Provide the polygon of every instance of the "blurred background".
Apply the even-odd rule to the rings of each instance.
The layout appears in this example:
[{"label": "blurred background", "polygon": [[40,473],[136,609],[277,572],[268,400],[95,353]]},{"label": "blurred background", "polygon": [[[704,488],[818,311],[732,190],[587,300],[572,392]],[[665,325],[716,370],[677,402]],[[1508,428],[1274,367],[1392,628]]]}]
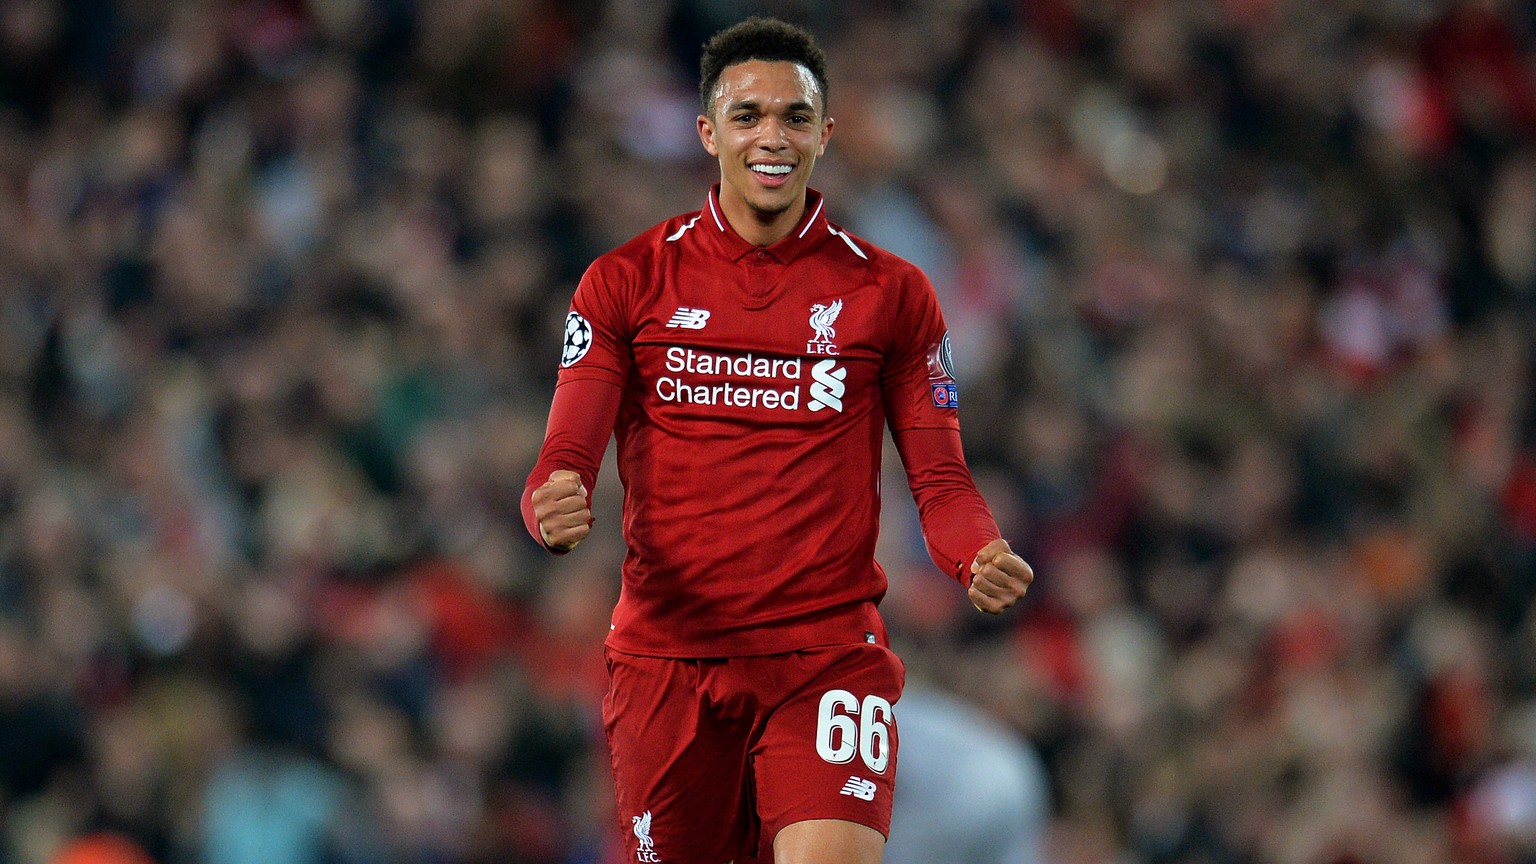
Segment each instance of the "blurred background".
[{"label": "blurred background", "polygon": [[881,553],[892,583],[885,609],[915,685],[956,694],[998,735],[1023,736],[1047,780],[1040,844],[1057,864],[1524,864],[1536,857],[1536,3],[1493,0],[974,0],[802,2],[531,0],[0,0],[0,862],[7,864],[607,864],[621,860],[597,708],[605,685],[600,652],[622,552],[611,467],[598,491],[598,529],[575,556],[547,558],[523,531],[516,502],[540,442],[570,293],[589,260],[668,216],[698,208],[716,173],[694,133],[698,47],[717,28],[762,11],[813,27],[830,53],[836,134],[815,178],[833,220],[921,265],[936,283],[955,342],[969,460],[1003,527],[1040,576],[1018,614],[984,619],[926,558],[898,464],[890,462]]}]

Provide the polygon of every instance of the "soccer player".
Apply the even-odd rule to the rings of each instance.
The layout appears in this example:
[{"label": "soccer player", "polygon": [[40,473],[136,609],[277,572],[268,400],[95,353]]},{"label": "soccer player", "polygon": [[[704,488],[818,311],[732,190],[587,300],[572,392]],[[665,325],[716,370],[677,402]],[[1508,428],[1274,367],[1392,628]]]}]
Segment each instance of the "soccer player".
[{"label": "soccer player", "polygon": [[888,425],[904,463],[932,557],[985,613],[998,613],[1020,601],[1034,574],[1000,534],[963,461],[949,341],[932,286],[916,267],[838,228],[807,180],[832,134],[824,56],[809,33],[774,19],[753,18],[714,35],[701,58],[699,136],[721,172],[700,210],[668,220],[593,262],[574,294],[544,444],[523,496],[523,514],[530,533],[552,552],[568,553],[591,531],[590,495],[609,436],[615,435],[624,494],[622,588],[605,649],[611,686],[603,707],[627,849],[639,864],[876,864],[890,821],[898,742],[894,710],[905,677],[876,609],[887,582],[875,559],[883,431]]}]

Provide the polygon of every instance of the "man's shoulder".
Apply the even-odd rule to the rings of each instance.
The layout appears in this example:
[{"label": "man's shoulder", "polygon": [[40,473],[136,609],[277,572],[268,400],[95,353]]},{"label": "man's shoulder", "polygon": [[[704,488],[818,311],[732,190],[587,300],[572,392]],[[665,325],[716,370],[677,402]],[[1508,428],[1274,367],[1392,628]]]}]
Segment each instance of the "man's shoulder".
[{"label": "man's shoulder", "polygon": [[856,260],[883,279],[904,282],[912,278],[924,277],[919,267],[898,255],[846,229],[842,226],[828,221],[827,226],[834,237],[822,248],[831,250],[831,254],[841,255],[848,254],[855,256]]},{"label": "man's shoulder", "polygon": [[702,211],[695,211],[672,217],[645,230],[621,245],[599,256],[594,265],[613,266],[633,266],[654,260],[658,257],[683,248],[679,241],[692,232],[702,215]]}]

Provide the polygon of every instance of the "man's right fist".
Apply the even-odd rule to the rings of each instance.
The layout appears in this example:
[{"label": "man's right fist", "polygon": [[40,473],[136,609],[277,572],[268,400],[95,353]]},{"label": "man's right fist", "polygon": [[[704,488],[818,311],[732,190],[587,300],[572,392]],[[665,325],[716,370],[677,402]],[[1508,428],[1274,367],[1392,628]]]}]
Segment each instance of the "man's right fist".
[{"label": "man's right fist", "polygon": [[557,552],[569,552],[588,535],[593,519],[587,503],[587,491],[578,473],[567,470],[557,470],[551,473],[547,481],[532,493],[531,500],[542,538],[546,546]]}]

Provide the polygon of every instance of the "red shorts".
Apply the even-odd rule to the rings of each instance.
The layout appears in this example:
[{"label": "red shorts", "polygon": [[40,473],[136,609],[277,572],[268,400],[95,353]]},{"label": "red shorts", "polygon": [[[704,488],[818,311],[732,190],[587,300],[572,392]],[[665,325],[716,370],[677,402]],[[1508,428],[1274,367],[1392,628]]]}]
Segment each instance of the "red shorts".
[{"label": "red shorts", "polygon": [[638,864],[716,864],[772,861],[772,841],[781,828],[806,819],[840,819],[860,823],[888,835],[896,769],[897,733],[891,706],[899,698],[906,672],[896,655],[878,643],[818,647],[780,655],[698,660],[642,657],[607,649],[610,688],[602,710],[612,755],[619,816],[630,858]]}]

